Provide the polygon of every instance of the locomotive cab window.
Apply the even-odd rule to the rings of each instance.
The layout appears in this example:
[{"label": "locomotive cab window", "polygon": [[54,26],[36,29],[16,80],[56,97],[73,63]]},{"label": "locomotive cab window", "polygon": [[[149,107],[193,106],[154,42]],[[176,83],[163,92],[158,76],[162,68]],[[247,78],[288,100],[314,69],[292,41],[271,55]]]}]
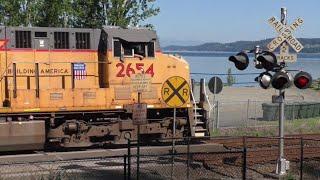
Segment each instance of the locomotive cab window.
[{"label": "locomotive cab window", "polygon": [[15,38],[16,48],[31,48],[31,31],[15,31]]},{"label": "locomotive cab window", "polygon": [[69,49],[69,32],[54,32],[54,48],[57,49]]},{"label": "locomotive cab window", "polygon": [[122,53],[124,57],[137,57],[135,56],[142,57],[154,57],[154,42],[148,42],[150,43],[142,42],[131,42],[115,40],[114,43],[114,57],[120,57]]}]

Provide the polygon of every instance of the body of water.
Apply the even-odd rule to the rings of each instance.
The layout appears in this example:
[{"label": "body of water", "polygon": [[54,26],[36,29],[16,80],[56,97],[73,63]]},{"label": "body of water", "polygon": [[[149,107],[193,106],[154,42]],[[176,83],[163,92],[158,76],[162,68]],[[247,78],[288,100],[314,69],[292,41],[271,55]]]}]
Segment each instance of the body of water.
[{"label": "body of water", "polygon": [[[221,52],[165,52],[172,54],[179,54],[190,63],[191,73],[201,73],[216,74],[226,83],[226,75],[220,75],[222,74],[226,74],[228,69],[231,68],[233,74],[235,74],[236,82],[238,85],[245,86],[256,85],[254,79],[259,73],[263,72],[263,69],[256,69],[254,65],[253,59],[254,58],[250,57],[250,63],[248,68],[244,71],[240,71],[236,68],[232,62],[228,61],[228,57],[237,53]],[[288,67],[286,68],[289,70],[302,70],[310,73],[314,79],[320,78],[320,54],[308,54],[300,53],[298,55],[298,59],[296,63],[287,63]],[[192,74],[192,77],[198,80],[204,76],[207,80],[214,75],[208,75]],[[296,74],[296,72],[292,72],[292,76]]]}]

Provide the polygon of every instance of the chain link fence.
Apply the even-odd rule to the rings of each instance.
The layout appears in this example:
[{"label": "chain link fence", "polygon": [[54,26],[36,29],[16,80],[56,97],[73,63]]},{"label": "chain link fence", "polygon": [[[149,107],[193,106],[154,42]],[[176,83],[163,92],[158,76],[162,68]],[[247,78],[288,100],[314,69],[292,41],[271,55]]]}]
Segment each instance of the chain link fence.
[{"label": "chain link fence", "polygon": [[124,179],[126,176],[126,156],[119,156],[115,157],[111,157],[88,159],[82,159],[63,161],[33,162],[34,163],[26,162],[21,162],[9,163],[1,162],[0,167],[0,179],[3,180],[13,180],[22,179],[20,180],[30,179],[39,180],[37,179],[50,180],[55,180],[64,179],[68,180],[95,179]]},{"label": "chain link fence", "polygon": [[[146,151],[131,156],[131,160],[128,166],[131,173],[127,173],[127,179],[280,179],[277,171],[278,165],[279,138],[273,137],[230,137],[228,138],[212,138],[200,139],[196,138],[178,139],[176,141],[174,151],[167,150],[154,152],[154,150]],[[300,137],[295,137],[291,138],[284,138],[285,145],[284,149],[285,155],[287,172],[283,177],[287,179],[318,179],[320,176],[320,140],[314,139],[304,139]],[[203,142],[222,145],[214,148],[202,146],[202,151],[195,151],[196,147],[195,142],[199,143]],[[130,151],[136,151],[136,145],[131,145]]]},{"label": "chain link fence", "polygon": [[[122,156],[107,157],[86,159],[60,160],[55,161],[26,163],[22,162],[10,163],[1,162],[0,167],[0,179],[110,179],[207,179],[279,179],[277,171],[279,144],[279,138],[273,137],[222,137],[218,138],[206,137],[204,138],[161,139],[162,143],[149,143],[148,145],[142,144],[138,145],[136,141],[129,141],[127,147],[127,152]],[[287,179],[320,179],[320,141],[319,136],[315,135],[301,136],[283,138],[285,139],[284,153],[286,161],[287,174],[283,176]],[[174,139],[174,146],[171,145]]]},{"label": "chain link fence", "polygon": [[[279,118],[279,106],[277,103],[273,103],[262,101],[255,101],[248,99],[247,101],[243,101],[223,102],[217,101],[213,104],[213,108],[211,112],[210,119],[211,123],[214,124],[213,130],[221,128],[236,128],[257,127],[278,126],[277,122]],[[287,123],[294,122],[293,120],[320,117],[320,102],[308,102],[302,101],[298,102],[294,101],[287,101],[285,105],[285,119]]]}]

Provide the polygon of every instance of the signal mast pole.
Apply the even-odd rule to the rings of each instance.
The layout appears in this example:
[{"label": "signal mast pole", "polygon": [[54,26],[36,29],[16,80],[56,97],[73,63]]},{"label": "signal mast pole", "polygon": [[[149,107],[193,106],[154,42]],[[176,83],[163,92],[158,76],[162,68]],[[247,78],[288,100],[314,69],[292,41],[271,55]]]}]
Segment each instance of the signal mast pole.
[{"label": "signal mast pole", "polygon": [[[286,160],[284,157],[284,119],[285,97],[285,90],[283,89],[284,90],[279,90],[279,157],[278,162],[277,171],[279,175],[283,175],[286,174],[286,169],[285,164]],[[287,10],[284,6],[282,9],[281,7],[281,23],[286,26],[287,24]],[[281,71],[283,67],[281,65],[280,71]],[[283,42],[282,46],[287,42]]]}]

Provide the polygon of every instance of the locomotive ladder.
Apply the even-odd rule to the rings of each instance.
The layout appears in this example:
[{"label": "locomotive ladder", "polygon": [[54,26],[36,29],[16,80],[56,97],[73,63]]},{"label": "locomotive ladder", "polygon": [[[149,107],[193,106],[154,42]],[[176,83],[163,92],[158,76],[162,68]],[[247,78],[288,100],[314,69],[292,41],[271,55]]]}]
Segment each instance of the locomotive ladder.
[{"label": "locomotive ladder", "polygon": [[[204,79],[201,79],[200,86],[200,100],[198,101],[195,100],[194,93],[193,93],[195,85],[194,81],[192,79],[192,87],[191,94],[191,98],[193,102],[193,116],[194,122],[192,128],[193,128],[192,131],[194,132],[194,136],[198,137],[202,137],[210,135],[209,130],[209,124],[208,115],[207,117],[208,112],[206,108],[206,104],[207,96],[204,86],[205,84]],[[209,102],[207,102],[209,107],[211,110]]]}]

